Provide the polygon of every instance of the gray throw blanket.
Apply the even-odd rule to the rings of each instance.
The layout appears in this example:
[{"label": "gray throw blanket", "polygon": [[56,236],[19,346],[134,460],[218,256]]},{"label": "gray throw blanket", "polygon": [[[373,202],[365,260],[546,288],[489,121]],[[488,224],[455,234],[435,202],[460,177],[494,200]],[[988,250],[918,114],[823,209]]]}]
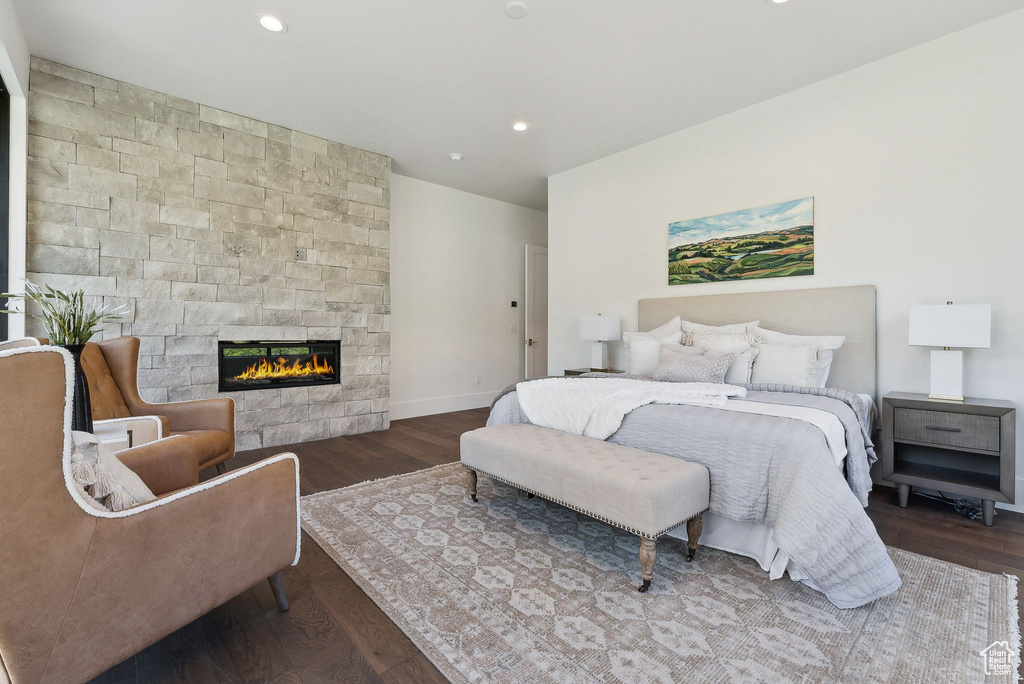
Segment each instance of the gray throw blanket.
[{"label": "gray throw blanket", "polygon": [[[773,528],[773,541],[811,578],[807,583],[825,594],[839,608],[854,608],[897,590],[901,584],[899,576],[863,507],[870,489],[869,466],[875,459],[862,407],[856,396],[842,390],[749,385],[747,400],[812,407],[833,412],[845,426],[847,441],[846,476],[836,466],[820,429],[804,421],[704,407],[672,405],[648,405],[632,411],[608,441],[705,464],[711,475],[711,512],[733,520],[759,522]],[[494,401],[487,425],[529,422],[520,410],[513,386]]]}]

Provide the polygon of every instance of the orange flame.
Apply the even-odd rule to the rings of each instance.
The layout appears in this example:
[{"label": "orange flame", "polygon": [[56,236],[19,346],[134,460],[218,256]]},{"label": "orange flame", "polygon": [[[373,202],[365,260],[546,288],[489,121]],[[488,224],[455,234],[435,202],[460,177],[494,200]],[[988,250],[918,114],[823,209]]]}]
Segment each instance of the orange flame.
[{"label": "orange flame", "polygon": [[319,360],[318,355],[314,354],[312,360],[302,364],[297,358],[289,365],[285,358],[279,357],[275,363],[269,362],[265,359],[261,359],[247,368],[243,373],[235,376],[234,380],[282,379],[289,378],[300,378],[331,374],[335,371],[328,362]]}]

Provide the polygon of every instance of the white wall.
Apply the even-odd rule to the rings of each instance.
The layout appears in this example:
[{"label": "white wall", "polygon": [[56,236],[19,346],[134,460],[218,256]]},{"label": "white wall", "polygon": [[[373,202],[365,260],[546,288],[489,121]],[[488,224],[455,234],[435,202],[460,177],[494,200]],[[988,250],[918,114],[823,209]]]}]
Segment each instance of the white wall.
[{"label": "white wall", "polygon": [[[392,304],[391,419],[486,406],[502,388],[524,377],[523,314],[525,244],[547,245],[547,214],[538,211],[394,174],[391,192],[391,298]],[[513,300],[520,304],[517,308],[510,307]]]},{"label": "white wall", "polygon": [[[599,312],[623,316],[623,330],[635,330],[638,298],[869,284],[877,286],[879,391],[928,391],[928,349],[907,346],[908,308],[914,303],[991,303],[993,307],[992,349],[965,351],[966,392],[973,396],[1013,400],[1024,415],[1024,230],[1021,206],[1024,190],[1024,11],[1020,11],[726,116],[549,178],[549,259],[552,287],[549,301],[550,373],[585,364],[589,348],[578,339],[578,316]],[[667,223],[808,196],[815,196],[815,276],[667,287]],[[1018,504],[1024,504],[1024,440],[1017,443]],[[616,345],[614,365],[624,367],[621,345]]]},{"label": "white wall", "polygon": [[[27,97],[29,82],[30,54],[12,0],[0,0],[0,75],[11,93],[10,159],[11,163],[9,180],[10,190],[9,213],[10,238],[9,245],[10,283],[0,283],[0,290],[12,289],[18,291],[22,289],[21,280],[25,274],[26,231],[27,153]],[[24,321],[22,316],[10,316],[8,334],[11,339],[24,336]]]}]

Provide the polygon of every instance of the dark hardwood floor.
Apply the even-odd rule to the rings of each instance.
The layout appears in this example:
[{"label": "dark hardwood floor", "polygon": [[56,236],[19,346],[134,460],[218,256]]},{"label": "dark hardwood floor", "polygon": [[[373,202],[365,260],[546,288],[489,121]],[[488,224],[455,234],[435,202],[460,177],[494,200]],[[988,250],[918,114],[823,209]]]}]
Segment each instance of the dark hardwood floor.
[{"label": "dark hardwood floor", "polygon": [[[291,610],[279,614],[267,581],[261,583],[92,680],[96,682],[194,682],[198,683],[441,682],[447,681],[397,627],[308,536],[303,533],[301,561],[284,572]],[[302,495],[457,461],[460,433],[484,425],[488,411],[480,409],[392,422],[388,431],[239,453],[229,464],[234,469],[279,452],[294,451],[300,458]],[[881,488],[872,493],[868,512],[885,544],[989,572],[1004,572],[1024,577],[1024,515],[1000,511],[992,529],[958,515],[948,505],[913,495],[908,509],[895,506],[895,491]]]}]

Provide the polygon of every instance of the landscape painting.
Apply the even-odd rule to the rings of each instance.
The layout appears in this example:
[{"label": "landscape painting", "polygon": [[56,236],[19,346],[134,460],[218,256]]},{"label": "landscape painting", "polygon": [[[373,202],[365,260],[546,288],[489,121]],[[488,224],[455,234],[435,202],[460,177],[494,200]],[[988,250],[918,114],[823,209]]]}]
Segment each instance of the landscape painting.
[{"label": "landscape painting", "polygon": [[813,226],[813,196],[802,199],[669,224],[668,285],[674,285],[793,276],[812,275],[814,271]]}]

